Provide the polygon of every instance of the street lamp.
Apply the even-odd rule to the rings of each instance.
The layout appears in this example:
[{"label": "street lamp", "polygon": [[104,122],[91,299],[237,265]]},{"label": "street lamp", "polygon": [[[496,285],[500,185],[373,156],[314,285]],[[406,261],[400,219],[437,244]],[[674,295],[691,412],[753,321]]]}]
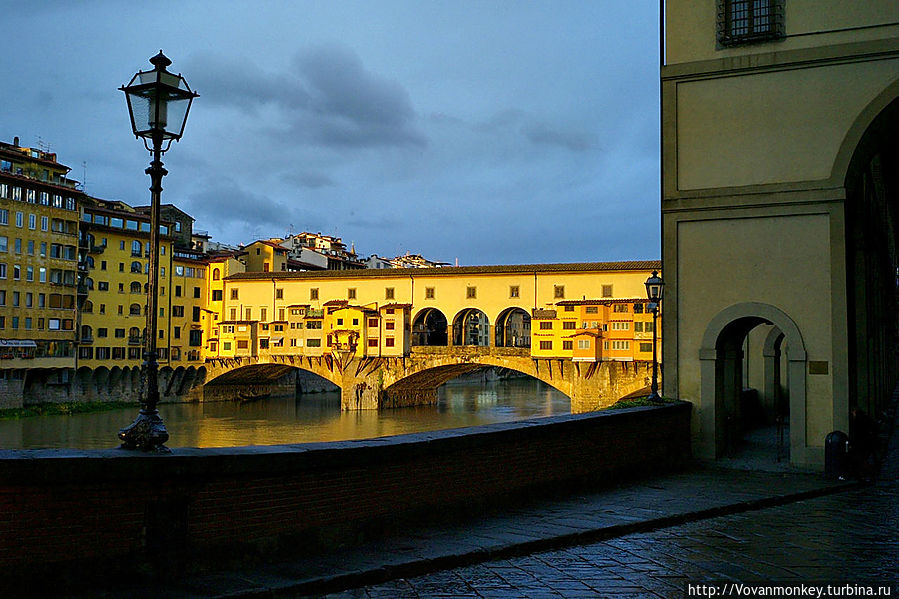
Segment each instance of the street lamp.
[{"label": "street lamp", "polygon": [[141,399],[141,410],[133,423],[118,433],[123,448],[162,452],[169,452],[164,443],[170,438],[156,408],[159,400],[158,381],[157,344],[158,289],[160,234],[160,207],[161,181],[167,170],[163,168],[161,157],[169,148],[173,140],[177,141],[181,139],[192,100],[199,95],[192,91],[183,77],[169,72],[166,68],[172,63],[161,51],[149,60],[155,69],[137,72],[127,86],[119,88],[126,96],[133,133],[137,137],[142,138],[145,146],[152,154],[153,160],[145,171],[151,178],[151,198],[150,249],[148,280],[148,298],[145,360],[142,368],[146,381],[146,390]]},{"label": "street lamp", "polygon": [[648,299],[650,300],[649,307],[653,314],[653,365],[651,391],[648,400],[654,402],[661,402],[661,397],[658,391],[658,371],[657,348],[657,318],[663,294],[664,282],[658,275],[658,271],[653,271],[651,276],[646,280],[645,285]]}]

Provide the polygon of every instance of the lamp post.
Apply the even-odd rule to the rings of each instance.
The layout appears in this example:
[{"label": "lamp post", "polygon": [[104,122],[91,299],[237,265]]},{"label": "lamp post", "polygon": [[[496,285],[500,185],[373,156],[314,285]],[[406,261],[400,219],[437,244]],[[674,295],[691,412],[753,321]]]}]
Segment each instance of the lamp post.
[{"label": "lamp post", "polygon": [[646,280],[645,285],[648,299],[650,300],[649,307],[653,314],[653,365],[651,391],[648,400],[654,402],[661,402],[661,397],[658,391],[658,371],[657,348],[657,318],[663,294],[664,283],[658,275],[658,271],[653,271],[651,276]]},{"label": "lamp post", "polygon": [[118,435],[123,448],[162,452],[169,452],[164,443],[170,438],[156,408],[159,400],[157,350],[158,285],[160,237],[160,200],[162,177],[168,173],[161,160],[162,155],[168,150],[173,140],[177,141],[181,139],[192,100],[199,95],[192,91],[183,77],[166,71],[171,62],[161,51],[149,60],[155,69],[137,72],[127,86],[118,88],[125,93],[133,132],[137,138],[142,138],[146,149],[152,153],[152,161],[145,171],[151,178],[151,200],[150,249],[148,279],[148,301],[146,325],[146,348],[142,370],[146,381],[145,391],[141,397],[141,408],[138,416],[130,426],[120,430]]}]

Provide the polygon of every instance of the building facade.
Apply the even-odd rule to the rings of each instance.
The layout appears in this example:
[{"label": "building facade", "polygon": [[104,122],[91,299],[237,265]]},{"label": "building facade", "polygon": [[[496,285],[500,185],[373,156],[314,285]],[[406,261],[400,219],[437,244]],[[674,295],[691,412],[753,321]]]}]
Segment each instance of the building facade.
[{"label": "building facade", "polygon": [[661,72],[663,265],[666,279],[664,393],[693,402],[697,454],[707,457],[727,456],[738,446],[758,408],[742,390],[751,379],[763,378],[760,401],[781,425],[786,424],[790,459],[796,465],[822,467],[825,435],[834,430],[848,431],[851,407],[875,413],[882,408],[896,381],[897,180],[899,168],[895,146],[899,125],[899,6],[894,0],[852,3],[829,0],[676,0],[663,3]]},{"label": "building facade", "polygon": [[32,148],[20,147],[17,138],[13,144],[0,143],[0,395],[25,393],[27,372],[49,384],[65,384],[75,363],[76,345],[78,254],[78,208],[83,194],[67,176],[70,169],[57,161],[55,154]]}]

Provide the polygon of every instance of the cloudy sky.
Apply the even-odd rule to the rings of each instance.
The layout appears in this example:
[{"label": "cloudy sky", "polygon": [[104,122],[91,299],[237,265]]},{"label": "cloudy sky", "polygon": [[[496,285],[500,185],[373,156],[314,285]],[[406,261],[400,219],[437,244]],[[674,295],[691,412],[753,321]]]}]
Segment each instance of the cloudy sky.
[{"label": "cloudy sky", "polygon": [[149,202],[148,154],[131,134],[121,86],[161,48],[201,97],[194,102],[183,140],[166,154],[163,202],[179,205],[217,240],[235,244],[305,230],[337,235],[363,255],[393,256],[407,251],[462,265],[638,259],[659,257],[658,4],[647,0],[525,0],[207,1],[31,0],[28,10],[3,11],[7,50],[0,68],[0,141],[49,146],[93,196],[140,205]]}]

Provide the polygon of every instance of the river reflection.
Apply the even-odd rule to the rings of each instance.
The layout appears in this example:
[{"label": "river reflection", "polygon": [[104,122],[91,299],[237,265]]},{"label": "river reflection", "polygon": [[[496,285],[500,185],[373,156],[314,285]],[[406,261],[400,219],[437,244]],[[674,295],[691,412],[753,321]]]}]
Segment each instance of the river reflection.
[{"label": "river reflection", "polygon": [[[359,439],[478,425],[569,413],[570,401],[565,395],[539,381],[532,379],[511,379],[482,383],[449,384],[439,388],[439,404],[382,411],[341,412],[339,393],[304,394],[297,397],[275,396],[252,403],[226,402],[211,402],[188,404],[163,404],[159,408],[170,435],[169,447],[215,447],[261,445]],[[26,448],[70,448],[93,449],[115,447],[117,431],[132,421],[138,410],[133,408],[99,413],[37,417],[0,421],[0,447],[7,449]]]}]

